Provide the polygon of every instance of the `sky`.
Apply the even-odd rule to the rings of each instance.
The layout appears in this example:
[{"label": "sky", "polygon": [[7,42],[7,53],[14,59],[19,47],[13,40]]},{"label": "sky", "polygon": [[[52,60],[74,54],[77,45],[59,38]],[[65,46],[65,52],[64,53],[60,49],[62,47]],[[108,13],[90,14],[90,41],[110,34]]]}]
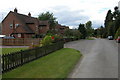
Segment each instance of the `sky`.
[{"label": "sky", "polygon": [[118,4],[119,0],[2,0],[0,3],[0,23],[9,12],[10,11],[14,11],[14,8],[17,8],[19,13],[23,14],[28,15],[29,11],[31,14],[31,16],[35,17],[39,17],[38,16],[40,13],[48,11],[54,14],[54,15],[57,19],[58,22],[63,25],[70,26],[70,28],[78,28],[79,24],[82,23],[84,24],[85,23],[88,21],[92,21],[92,26],[93,28],[97,28],[101,26],[104,26],[104,22],[105,18],[106,15],[108,10],[111,9],[113,11],[114,11],[114,7],[119,5]]}]

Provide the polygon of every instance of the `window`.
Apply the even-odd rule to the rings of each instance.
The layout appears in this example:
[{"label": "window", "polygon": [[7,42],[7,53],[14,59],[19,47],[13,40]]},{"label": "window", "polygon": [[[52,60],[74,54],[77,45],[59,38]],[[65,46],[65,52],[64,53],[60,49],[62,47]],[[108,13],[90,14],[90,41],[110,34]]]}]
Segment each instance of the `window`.
[{"label": "window", "polygon": [[39,28],[42,29],[42,27]]},{"label": "window", "polygon": [[15,28],[17,28],[19,25],[20,24],[15,24]]},{"label": "window", "polygon": [[18,37],[21,37],[21,34],[18,34]]},{"label": "window", "polygon": [[10,28],[12,29],[13,28],[13,24],[10,24]]}]

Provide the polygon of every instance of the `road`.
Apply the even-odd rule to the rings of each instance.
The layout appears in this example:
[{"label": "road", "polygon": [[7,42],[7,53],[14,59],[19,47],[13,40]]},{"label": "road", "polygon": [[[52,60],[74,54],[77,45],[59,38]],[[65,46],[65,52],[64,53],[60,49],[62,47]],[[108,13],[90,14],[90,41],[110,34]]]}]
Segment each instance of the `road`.
[{"label": "road", "polygon": [[118,44],[113,40],[100,39],[97,39],[93,40],[82,40],[71,42],[65,44],[65,47],[69,48],[73,48],[79,50],[83,55],[82,59],[80,60],[73,70],[68,77],[69,78],[118,78]]}]

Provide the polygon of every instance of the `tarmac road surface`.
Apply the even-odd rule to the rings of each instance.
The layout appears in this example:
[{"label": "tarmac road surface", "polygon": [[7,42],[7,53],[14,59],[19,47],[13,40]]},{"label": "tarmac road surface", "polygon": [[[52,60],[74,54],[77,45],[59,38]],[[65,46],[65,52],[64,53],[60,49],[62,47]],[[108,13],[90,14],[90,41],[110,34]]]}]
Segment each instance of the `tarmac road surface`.
[{"label": "tarmac road surface", "polygon": [[83,55],[82,59],[80,60],[73,70],[68,77],[69,78],[118,78],[118,45],[114,40],[100,39],[96,39],[94,40],[82,40],[70,42],[65,44],[64,46],[68,48],[73,48],[79,50],[80,50]]}]

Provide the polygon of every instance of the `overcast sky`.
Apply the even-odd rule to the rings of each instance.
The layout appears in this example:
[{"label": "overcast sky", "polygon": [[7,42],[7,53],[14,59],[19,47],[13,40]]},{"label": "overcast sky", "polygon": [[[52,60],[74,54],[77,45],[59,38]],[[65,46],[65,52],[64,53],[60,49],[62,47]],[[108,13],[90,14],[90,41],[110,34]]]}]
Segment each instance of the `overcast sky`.
[{"label": "overcast sky", "polygon": [[119,5],[118,4],[119,0],[2,0],[0,3],[0,21],[10,12],[8,11],[13,11],[15,7],[18,9],[18,13],[25,14],[27,15],[30,11],[33,17],[37,17],[40,13],[48,11],[52,12],[57,19],[60,24],[70,26],[72,28],[77,28],[80,23],[85,23],[90,20],[92,21],[94,29],[95,28],[99,27],[104,24],[104,20],[107,12],[110,8],[113,12],[114,7]]}]

